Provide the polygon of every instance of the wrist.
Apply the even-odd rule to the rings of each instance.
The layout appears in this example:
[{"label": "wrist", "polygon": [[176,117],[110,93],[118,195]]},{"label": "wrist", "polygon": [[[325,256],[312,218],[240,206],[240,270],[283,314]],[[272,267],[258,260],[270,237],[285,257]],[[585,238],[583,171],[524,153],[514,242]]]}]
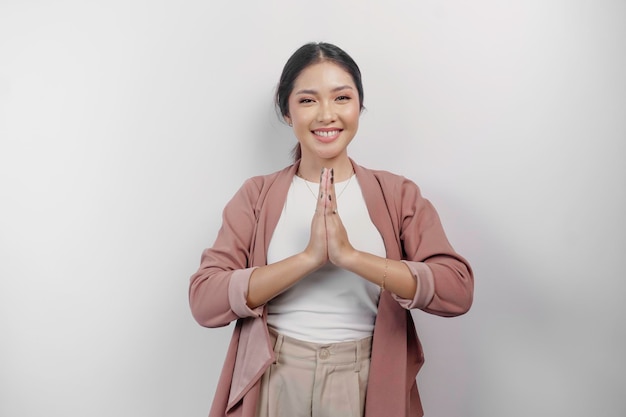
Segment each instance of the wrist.
[{"label": "wrist", "polygon": [[359,259],[361,255],[361,252],[351,247],[351,250],[344,252],[344,254],[336,260],[335,265],[340,268],[353,272],[355,272],[359,263]]},{"label": "wrist", "polygon": [[326,261],[315,256],[306,251],[305,251],[295,255],[298,265],[301,265],[304,269],[306,274],[307,274],[316,270],[323,266],[326,262]]}]

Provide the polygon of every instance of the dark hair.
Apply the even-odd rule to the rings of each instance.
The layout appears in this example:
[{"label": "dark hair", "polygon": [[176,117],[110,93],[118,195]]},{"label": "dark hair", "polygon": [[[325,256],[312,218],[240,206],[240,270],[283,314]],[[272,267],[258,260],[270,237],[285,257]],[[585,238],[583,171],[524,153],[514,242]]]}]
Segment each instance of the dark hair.
[{"label": "dark hair", "polygon": [[[358,92],[360,108],[363,109],[363,89],[360,70],[355,61],[344,51],[335,45],[321,42],[317,43],[312,42],[304,45],[294,52],[284,66],[277,89],[275,99],[275,103],[283,118],[289,115],[289,106],[288,101],[296,79],[304,69],[314,64],[326,61],[329,61],[340,66],[350,74],[356,86]],[[301,150],[299,142],[292,152],[295,161],[301,158]]]}]

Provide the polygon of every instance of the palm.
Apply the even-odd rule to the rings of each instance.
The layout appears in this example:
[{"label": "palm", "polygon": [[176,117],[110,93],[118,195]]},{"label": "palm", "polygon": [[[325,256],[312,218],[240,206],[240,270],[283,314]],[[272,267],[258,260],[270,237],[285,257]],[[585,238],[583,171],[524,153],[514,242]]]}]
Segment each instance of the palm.
[{"label": "palm", "polygon": [[330,261],[333,265],[341,266],[341,262],[350,252],[354,250],[348,239],[347,233],[337,210],[336,197],[333,180],[331,182],[331,171],[324,168],[320,183],[317,207],[311,225],[311,236],[307,247],[305,251],[314,259],[316,264],[321,266]]}]

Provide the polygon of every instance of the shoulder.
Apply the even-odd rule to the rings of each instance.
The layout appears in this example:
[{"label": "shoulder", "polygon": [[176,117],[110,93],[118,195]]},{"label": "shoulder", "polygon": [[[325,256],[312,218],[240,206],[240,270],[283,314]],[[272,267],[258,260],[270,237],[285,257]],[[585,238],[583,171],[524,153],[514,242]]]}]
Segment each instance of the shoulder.
[{"label": "shoulder", "polygon": [[401,197],[408,195],[420,196],[420,190],[417,184],[404,176],[386,170],[372,169],[354,164],[357,170],[361,171],[361,175],[366,182],[374,182],[378,184],[383,192],[384,193],[391,193],[397,197]]},{"label": "shoulder", "polygon": [[248,207],[256,213],[263,207],[266,202],[270,203],[270,207],[274,207],[282,198],[283,194],[286,195],[289,185],[295,172],[295,165],[291,165],[278,171],[268,174],[255,176],[246,179],[229,203],[229,206],[239,209],[243,206]]},{"label": "shoulder", "polygon": [[240,189],[241,192],[261,194],[274,184],[278,180],[286,178],[290,176],[294,166],[291,165],[272,173],[254,176],[246,179]]}]

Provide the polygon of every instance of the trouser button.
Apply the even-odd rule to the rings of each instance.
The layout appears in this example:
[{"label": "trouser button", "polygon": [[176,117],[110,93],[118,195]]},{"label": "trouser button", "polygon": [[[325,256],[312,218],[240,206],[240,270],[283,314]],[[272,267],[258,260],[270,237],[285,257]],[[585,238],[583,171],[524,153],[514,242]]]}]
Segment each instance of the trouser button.
[{"label": "trouser button", "polygon": [[319,358],[323,360],[328,359],[330,356],[330,352],[328,348],[321,348],[319,352]]}]

